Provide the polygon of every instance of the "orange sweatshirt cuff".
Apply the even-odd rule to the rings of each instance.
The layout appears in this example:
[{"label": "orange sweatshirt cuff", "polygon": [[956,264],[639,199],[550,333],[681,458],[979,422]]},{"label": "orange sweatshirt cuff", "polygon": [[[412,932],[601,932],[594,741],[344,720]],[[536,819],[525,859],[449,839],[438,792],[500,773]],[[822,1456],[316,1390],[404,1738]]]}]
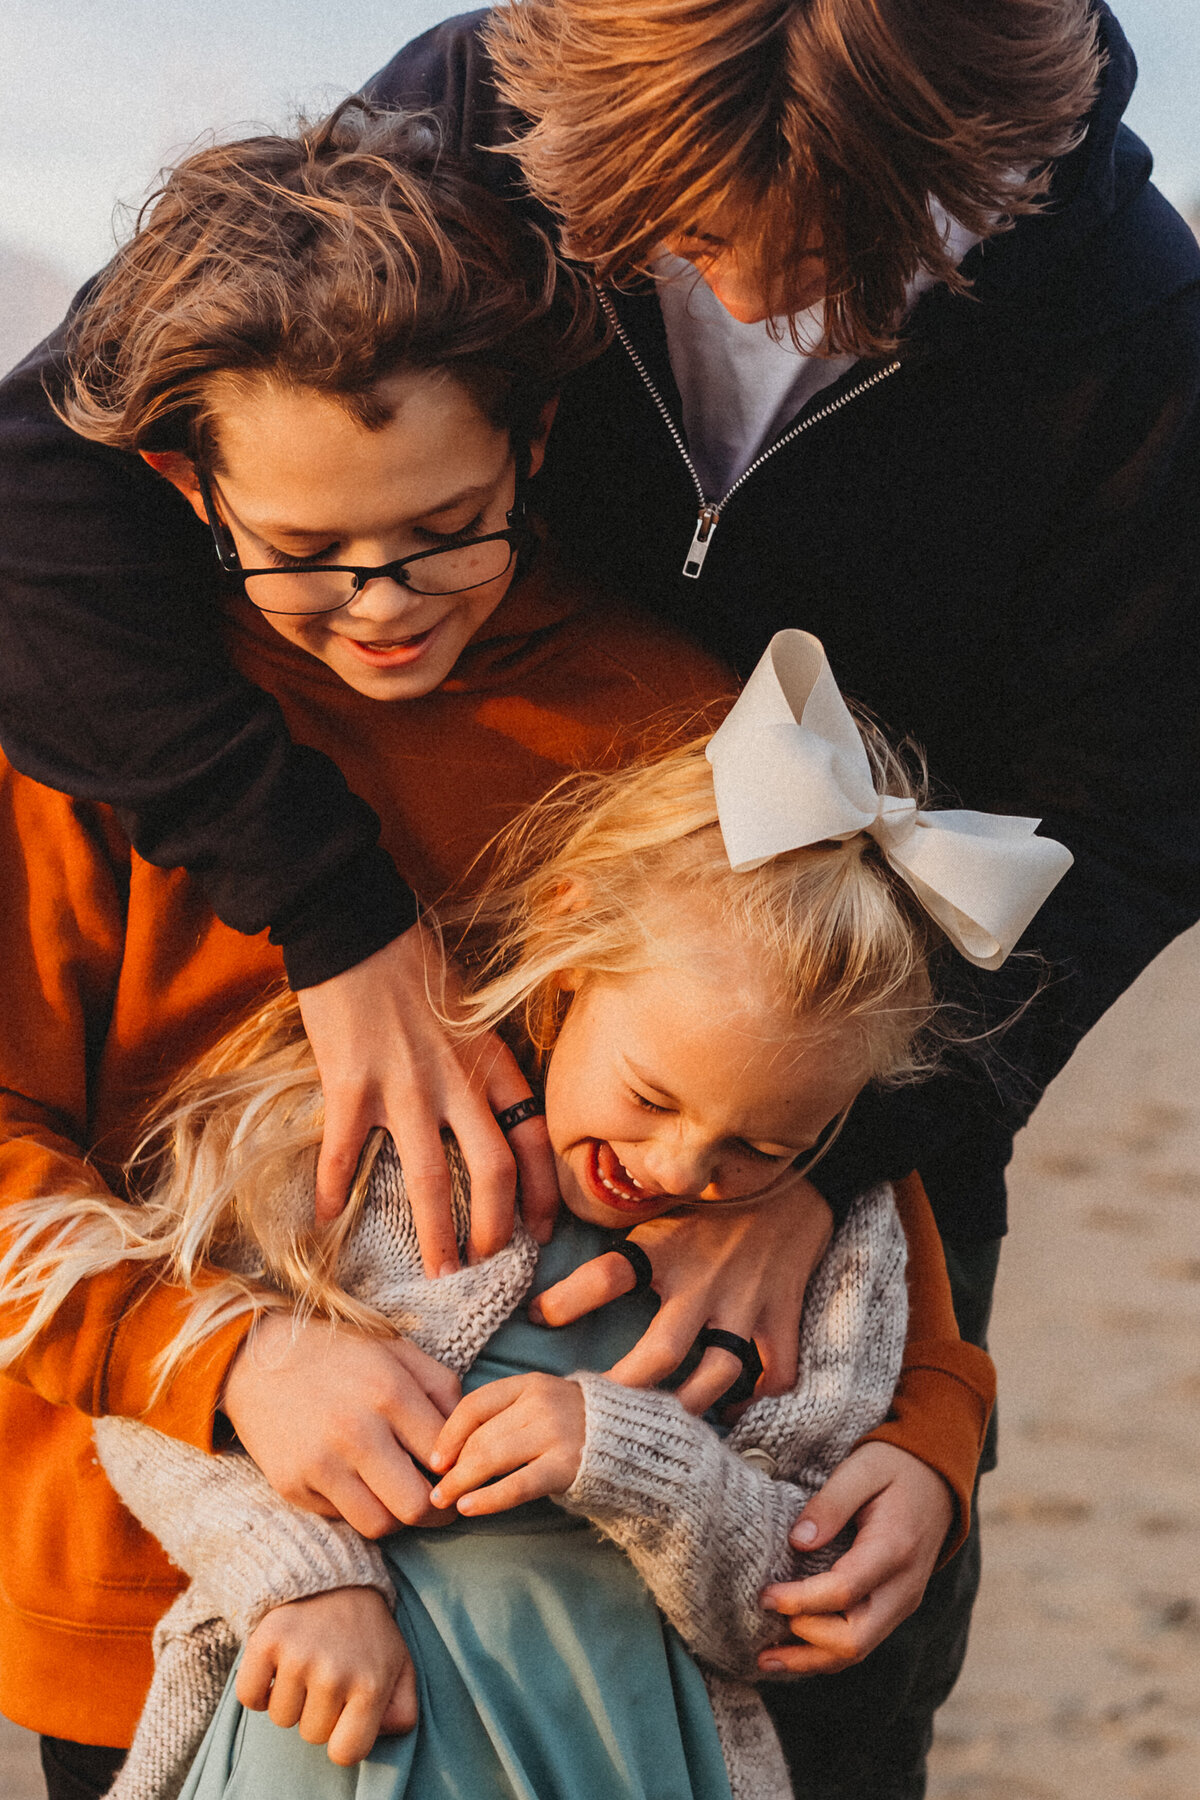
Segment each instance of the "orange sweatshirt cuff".
[{"label": "orange sweatshirt cuff", "polygon": [[155,1396],[155,1362],[162,1348],[174,1337],[195,1294],[172,1285],[155,1283],[140,1294],[114,1330],[104,1372],[103,1413],[138,1419],[169,1436],[191,1444],[205,1452],[214,1450],[214,1423],[228,1369],[252,1325],[252,1317],[244,1314],[215,1332],[192,1351]]},{"label": "orange sweatshirt cuff", "polygon": [[934,1344],[911,1341],[906,1348],[900,1385],[887,1420],[861,1441],[891,1443],[916,1457],[940,1475],[950,1488],[957,1513],[940,1554],[938,1568],[950,1560],[965,1540],[970,1522],[971,1500],[986,1429],[995,1398],[995,1371],[989,1355],[972,1344],[939,1340]]},{"label": "orange sweatshirt cuff", "polygon": [[52,1404],[69,1406],[91,1416],[117,1415],[140,1419],[157,1429],[207,1452],[214,1448],[214,1420],[228,1368],[253,1322],[248,1314],[231,1321],[197,1346],[155,1394],[157,1358],[176,1336],[195,1293],[145,1273],[134,1274],[124,1265],[76,1286],[34,1346],[10,1372]]}]

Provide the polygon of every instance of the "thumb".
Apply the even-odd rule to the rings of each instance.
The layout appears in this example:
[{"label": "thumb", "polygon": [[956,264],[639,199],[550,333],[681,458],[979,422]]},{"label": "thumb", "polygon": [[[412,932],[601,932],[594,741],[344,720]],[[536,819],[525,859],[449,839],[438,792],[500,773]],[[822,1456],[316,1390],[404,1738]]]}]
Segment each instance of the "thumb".
[{"label": "thumb", "polygon": [[869,1470],[852,1458],[837,1467],[824,1485],[802,1509],[789,1533],[789,1539],[793,1547],[802,1551],[816,1550],[829,1544],[879,1490],[879,1482],[873,1479]]}]

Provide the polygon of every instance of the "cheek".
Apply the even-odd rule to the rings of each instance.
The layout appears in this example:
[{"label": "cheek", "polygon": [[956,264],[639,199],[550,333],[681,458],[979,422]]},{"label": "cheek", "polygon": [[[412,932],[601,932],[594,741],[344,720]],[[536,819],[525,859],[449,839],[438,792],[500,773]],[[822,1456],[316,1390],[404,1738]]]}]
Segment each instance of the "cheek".
[{"label": "cheek", "polygon": [[310,654],[321,655],[328,638],[328,628],[319,618],[291,617],[275,614],[263,614],[274,631],[286,641]]}]

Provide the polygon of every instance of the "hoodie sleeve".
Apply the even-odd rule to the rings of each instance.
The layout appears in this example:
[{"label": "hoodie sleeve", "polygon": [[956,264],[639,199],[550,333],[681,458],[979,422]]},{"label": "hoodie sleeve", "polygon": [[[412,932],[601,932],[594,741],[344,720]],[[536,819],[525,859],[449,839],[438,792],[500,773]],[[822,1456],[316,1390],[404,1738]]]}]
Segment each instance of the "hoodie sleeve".
[{"label": "hoodie sleeve", "polygon": [[226,924],[249,935],[270,927],[294,987],[313,986],[362,960],[415,922],[417,904],[378,842],[379,821],[326,757],[292,742],[276,702],[237,673],[224,652],[219,629],[217,564],[201,527],[173,490],[135,457],[87,442],[59,420],[48,398],[62,355],[62,328],[0,383],[0,741],[16,769],[61,792],[109,803],[120,812],[142,857],[162,867],[185,867],[201,880],[213,909]]}]

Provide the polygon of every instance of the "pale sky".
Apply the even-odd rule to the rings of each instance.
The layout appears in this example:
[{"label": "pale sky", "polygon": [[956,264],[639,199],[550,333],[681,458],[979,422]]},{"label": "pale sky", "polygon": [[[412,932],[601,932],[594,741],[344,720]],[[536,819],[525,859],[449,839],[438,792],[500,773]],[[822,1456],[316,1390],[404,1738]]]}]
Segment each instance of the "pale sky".
[{"label": "pale sky", "polygon": [[[252,128],[284,126],[298,106],[317,111],[356,86],[415,33],[462,8],[432,0],[354,0],[339,7],[326,0],[206,0],[188,7],[160,0],[3,0],[3,47],[0,51],[0,369],[59,317],[64,296],[112,254],[114,203],[136,203],[158,170],[208,129],[226,136]],[[1156,150],[1160,185],[1185,210],[1200,202],[1200,0],[1117,0],[1116,9],[1138,53],[1143,75],[1128,119]]]}]

